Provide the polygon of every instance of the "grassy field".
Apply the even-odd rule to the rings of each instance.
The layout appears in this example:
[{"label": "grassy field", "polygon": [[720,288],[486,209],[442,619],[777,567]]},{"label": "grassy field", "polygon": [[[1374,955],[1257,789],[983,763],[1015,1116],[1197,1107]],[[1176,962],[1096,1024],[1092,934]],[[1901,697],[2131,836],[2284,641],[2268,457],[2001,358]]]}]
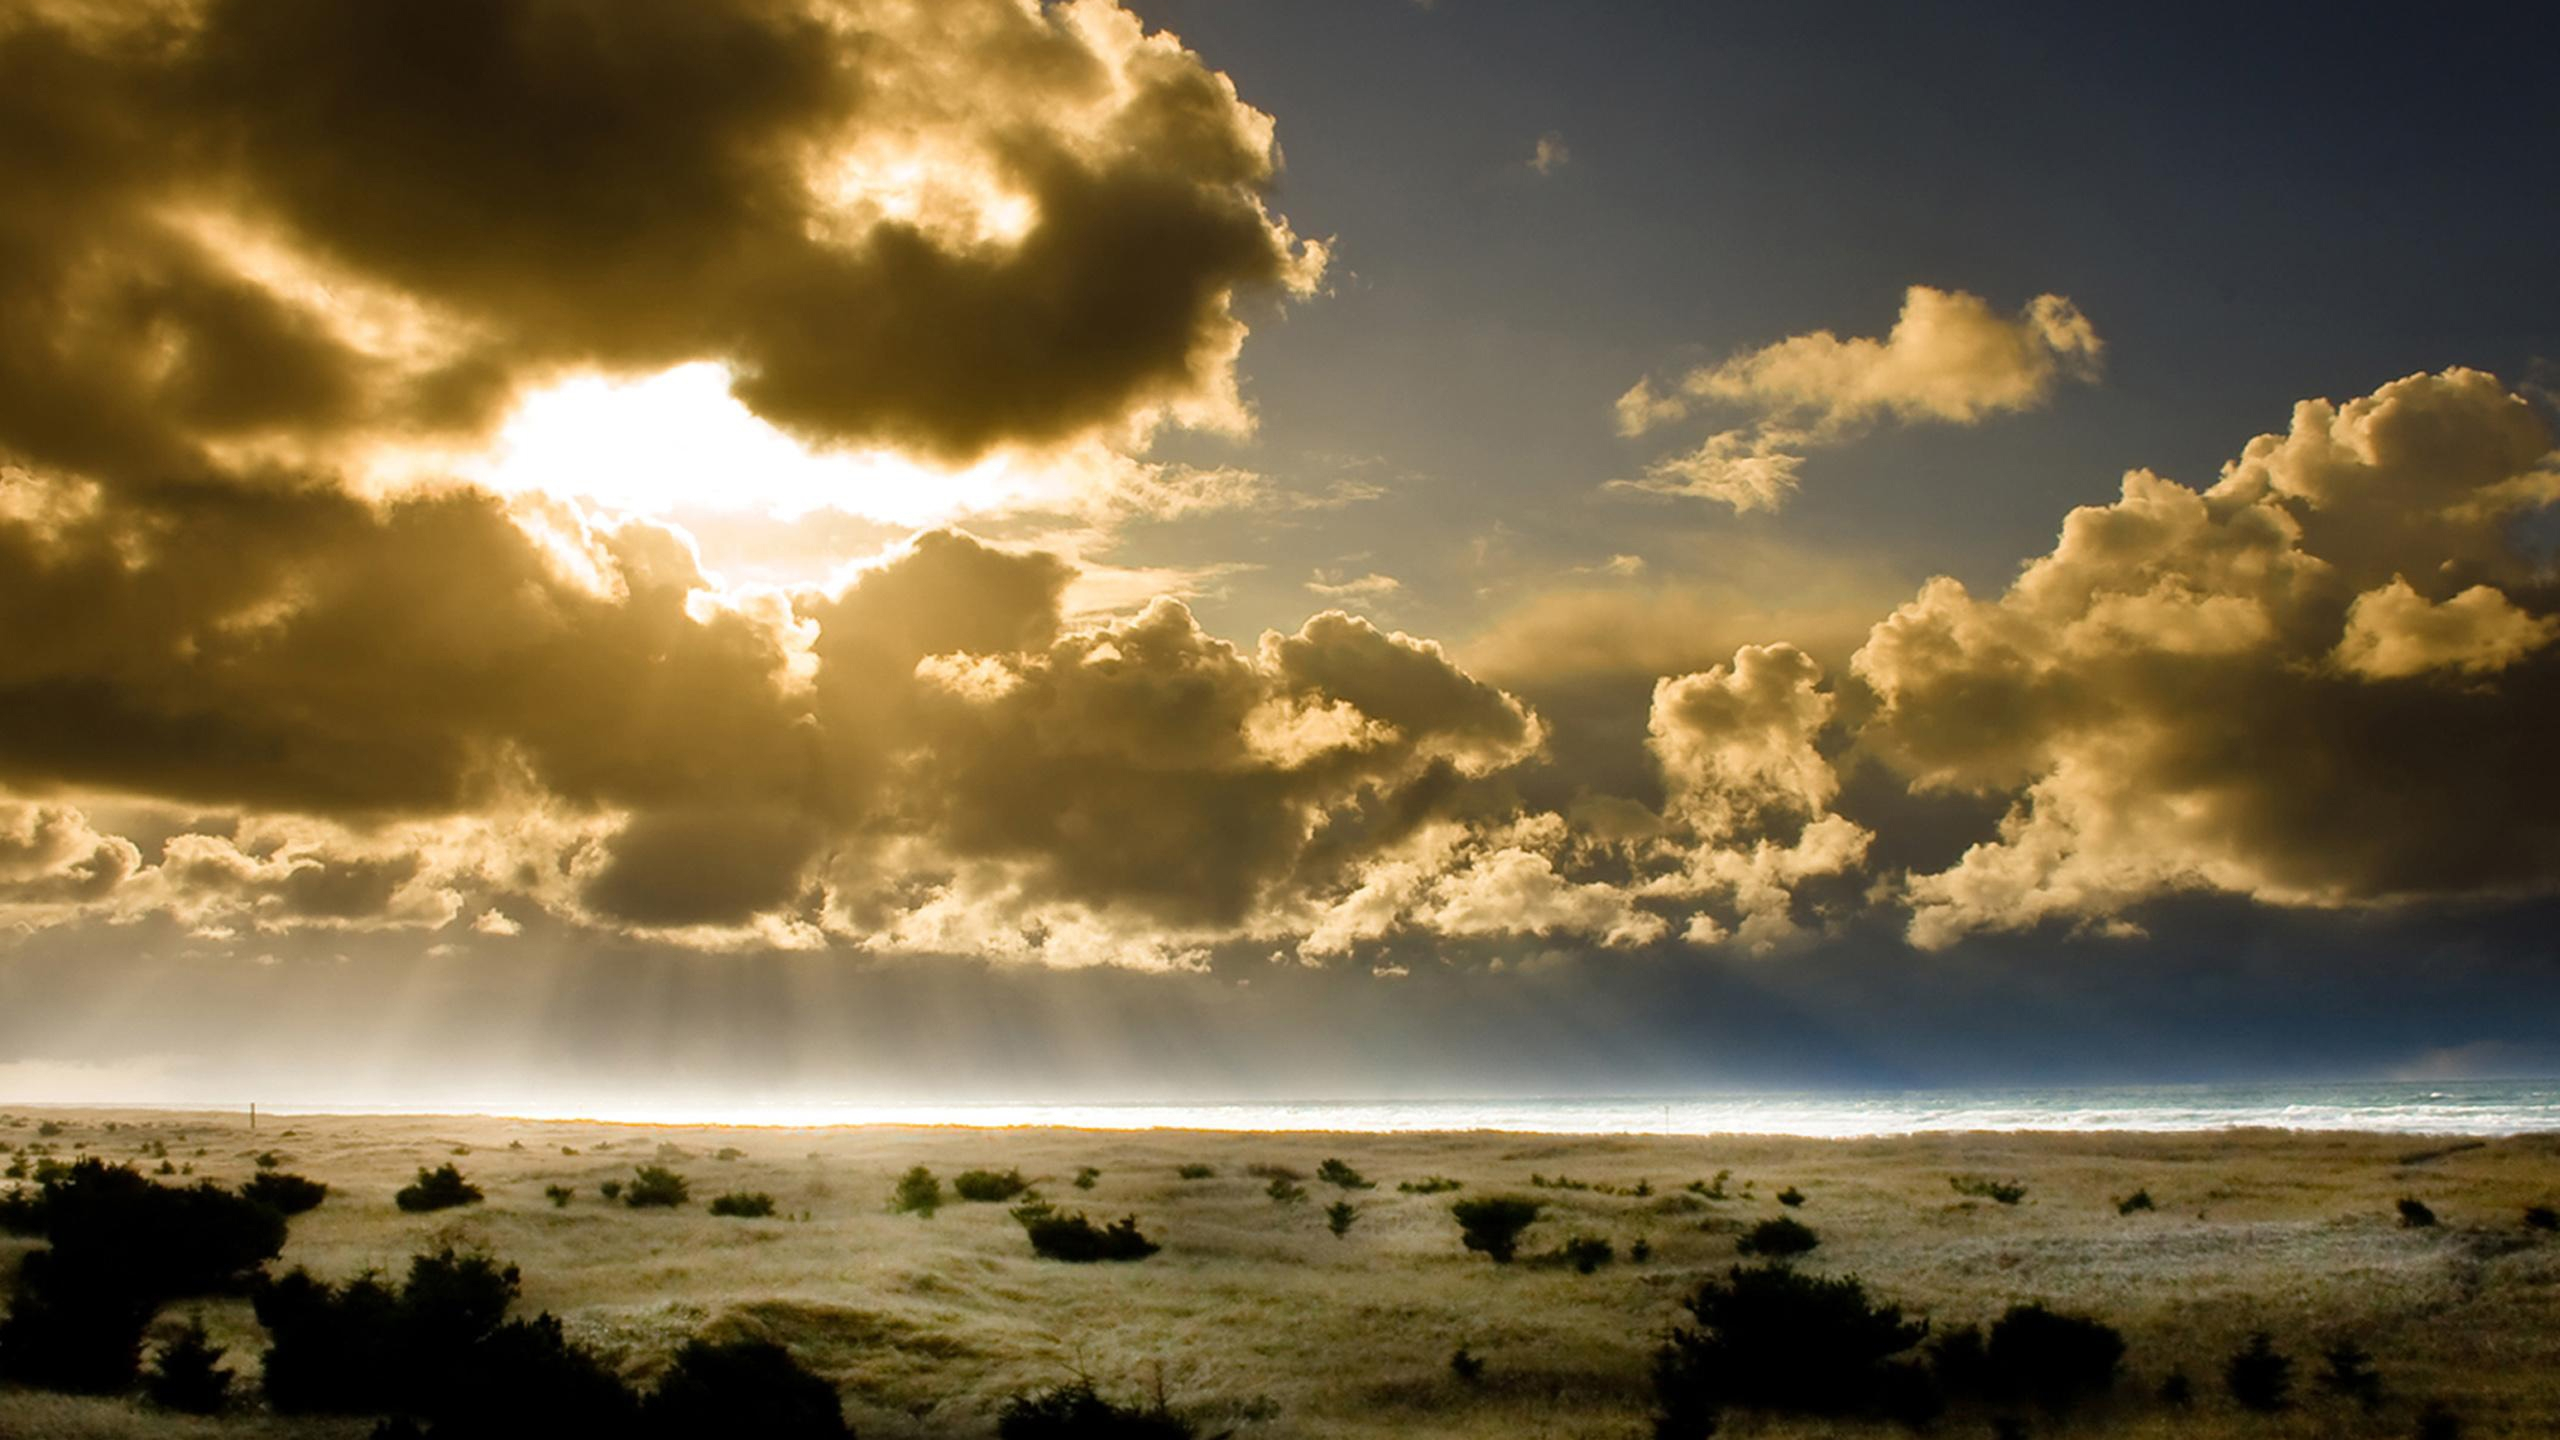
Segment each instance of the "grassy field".
[{"label": "grassy field", "polygon": [[[1754,1221],[1792,1212],[1822,1237],[1803,1269],[1850,1274],[1943,1325],[1989,1320],[2013,1302],[2042,1301],[2116,1324],[2129,1342],[2119,1400],[2038,1433],[2138,1436],[2408,1436],[2425,1399],[2449,1402],[2470,1438],[2560,1434],[2560,1237],[2526,1230],[2522,1207],[2560,1199],[2560,1136],[2491,1141],[2256,1132],[2203,1135],[1939,1135],[1876,1140],[1221,1133],[861,1128],[795,1130],[679,1128],[432,1117],[246,1117],[85,1111],[19,1115],[0,1141],[140,1163],[155,1142],[199,1178],[245,1181],[261,1153],[333,1187],[327,1204],[295,1220],[282,1263],[339,1278],[445,1244],[482,1249],[523,1267],[523,1309],[558,1313],[573,1336],[645,1380],[685,1337],[753,1335],[781,1342],[836,1384],[864,1437],[986,1436],[1005,1396],[1083,1375],[1122,1399],[1161,1391],[1207,1429],[1246,1436],[1637,1436],[1645,1434],[1650,1350],[1697,1282],[1733,1264],[1735,1236]],[[940,1172],[1020,1167],[1048,1198],[1101,1219],[1133,1213],[1163,1252],[1137,1264],[1073,1266],[1036,1259],[1003,1204],[947,1203],[933,1219],[889,1213],[894,1178],[918,1163]],[[254,1409],[217,1421],[178,1420],[136,1405],[0,1389],[0,1436],[362,1436],[367,1423],[277,1419]],[[2221,1359],[2258,1328],[2297,1358],[2303,1403],[2275,1418],[2243,1413],[2221,1393]],[[1460,1248],[1451,1200],[1498,1192],[1546,1203],[1515,1264],[1501,1268]],[[2389,1398],[2377,1413],[2321,1396],[2311,1382],[2321,1347],[2350,1336],[2375,1355]],[[391,1201],[419,1168],[451,1161],[488,1194],[480,1206],[415,1216]],[[630,1210],[598,1193],[642,1164],[666,1164],[690,1179],[694,1202],[680,1210]],[[263,1342],[244,1300],[172,1309],[199,1312],[247,1376]],[[1323,1208],[1344,1194],[1314,1177],[1329,1156],[1375,1180],[1347,1237],[1329,1234]],[[1902,1431],[1738,1413],[1724,1433],[1765,1437]],[[1611,1240],[1621,1259],[1589,1276],[1542,1258],[1575,1234]],[[729,1190],[770,1192],[776,1219],[713,1218],[705,1202]],[[2150,1397],[2173,1366],[2197,1382],[2192,1411],[2167,1410]],[[1308,1199],[1277,1205],[1252,1165],[1298,1171]],[[2021,1183],[2016,1205],[1956,1193],[1958,1175]],[[2404,1229],[2393,1207],[2405,1195],[2434,1207],[2440,1226]],[[1460,1344],[1487,1363],[1472,1386],[1450,1373]],[[1428,1175],[1464,1182],[1455,1194],[1398,1193]],[[2121,1216],[2114,1202],[2140,1188],[2158,1208]],[[1683,1190],[1728,1170],[1723,1201]],[[0,1267],[34,1243],[0,1239]],[[1792,1185],[1806,1200],[1790,1212],[1773,1197]],[[1178,1179],[1183,1164],[1214,1166],[1213,1178]],[[1102,1172],[1089,1191],[1068,1183],[1085,1166]],[[565,1209],[545,1198],[548,1186],[575,1187]]]}]

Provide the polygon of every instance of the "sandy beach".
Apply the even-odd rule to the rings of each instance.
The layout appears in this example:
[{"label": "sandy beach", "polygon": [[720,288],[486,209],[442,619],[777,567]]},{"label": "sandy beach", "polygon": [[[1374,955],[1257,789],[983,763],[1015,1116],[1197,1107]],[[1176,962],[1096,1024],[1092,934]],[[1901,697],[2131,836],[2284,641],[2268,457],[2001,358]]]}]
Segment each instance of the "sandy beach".
[{"label": "sandy beach", "polygon": [[[2270,1437],[2407,1434],[2423,1401],[2443,1400],[2474,1437],[2550,1435],[2560,1408],[2560,1238],[2526,1229],[2522,1209],[2560,1196],[2560,1136],[2493,1140],[2262,1131],[2178,1135],[1958,1134],[1863,1140],[966,1129],[657,1127],[471,1117],[294,1117],[63,1110],[14,1116],[0,1140],[157,1167],[155,1144],[198,1179],[245,1181],[262,1155],[332,1187],[326,1204],[295,1220],[280,1264],[339,1279],[444,1245],[482,1250],[523,1267],[522,1312],[546,1310],[636,1380],[692,1335],[769,1337],[837,1384],[858,1433],[882,1437],[987,1435],[1005,1397],[1084,1375],[1109,1394],[1163,1394],[1209,1430],[1249,1436],[1637,1436],[1647,1432],[1650,1353],[1687,1293],[1735,1263],[1735,1238],[1757,1220],[1792,1213],[1821,1237],[1801,1268],[1850,1275],[1940,1326],[1989,1321],[2012,1303],[2036,1301],[2108,1321],[2128,1342],[2118,1399],[2041,1433]],[[1101,1218],[1133,1214],[1162,1253],[1130,1265],[1067,1265],[1035,1258],[1004,1204],[948,1203],[930,1220],[889,1210],[895,1177],[916,1164],[941,1173],[1017,1167],[1050,1199]],[[219,1420],[180,1419],[121,1402],[0,1389],[0,1436],[362,1435],[370,1422],[284,1419],[251,1408]],[[2222,1358],[2261,1328],[2296,1358],[2303,1403],[2275,1418],[2243,1413],[2220,1392]],[[1515,1264],[1499,1267],[1461,1248],[1451,1201],[1512,1193],[1544,1203]],[[2312,1380],[2323,1347],[2350,1337],[2374,1355],[2388,1398],[2375,1413],[2320,1395]],[[391,1196],[421,1168],[452,1162],[487,1193],[485,1203],[435,1213],[403,1214]],[[198,1312],[248,1381],[263,1341],[244,1300],[174,1306],[164,1320]],[[599,1186],[659,1163],[688,1177],[693,1202],[670,1212],[606,1202]],[[1737,1412],[1724,1433],[1777,1437],[1844,1432],[1840,1424]],[[1574,1235],[1609,1240],[1618,1258],[1588,1276],[1546,1257]],[[776,1219],[714,1218],[705,1202],[730,1190],[772,1194]],[[1275,1203],[1252,1166],[1304,1175],[1305,1201]],[[2152,1397],[2173,1368],[2196,1381],[2192,1410],[2165,1409]],[[1345,1160],[1376,1188],[1341,1192],[1313,1177],[1326,1158]],[[1957,1192],[1958,1177],[2015,1183],[2016,1204]],[[1481,1380],[1462,1384],[1448,1362],[1460,1345],[1486,1362]],[[1346,1197],[1359,1213],[1345,1236],[1329,1233],[1324,1207]],[[2394,1207],[2418,1197],[2441,1223],[2405,1228]],[[1432,1176],[1460,1181],[1458,1191],[1400,1192]],[[1687,1188],[1726,1172],[1720,1201]],[[2138,1189],[2156,1208],[2118,1213]],[[37,1242],[5,1240],[7,1265]]]}]

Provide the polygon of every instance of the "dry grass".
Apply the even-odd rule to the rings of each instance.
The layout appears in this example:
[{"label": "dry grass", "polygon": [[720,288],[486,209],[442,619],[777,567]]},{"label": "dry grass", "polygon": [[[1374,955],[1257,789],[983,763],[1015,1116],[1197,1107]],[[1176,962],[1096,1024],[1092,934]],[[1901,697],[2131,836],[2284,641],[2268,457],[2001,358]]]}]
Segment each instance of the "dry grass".
[{"label": "dry grass", "polygon": [[[705,1332],[773,1337],[839,1383],[856,1426],[869,1439],[986,1434],[1005,1395],[1083,1373],[1124,1396],[1161,1382],[1180,1408],[1246,1436],[1641,1436],[1650,1346],[1691,1286],[1733,1262],[1733,1236],[1793,1184],[1810,1198],[1797,1215],[1822,1235],[1808,1268],[1860,1274],[1873,1289],[1947,1323],[1987,1320],[2015,1301],[2042,1300],[2118,1324],[2129,1341],[2127,1401],[2063,1433],[2167,1437],[2406,1436],[2419,1398],[2448,1398],[2476,1440],[2560,1433],[2560,1240],[2523,1230],[2522,1206],[2560,1197],[2560,1141],[2533,1136],[2468,1147],[2408,1137],[2244,1133],[2204,1136],[1958,1135],[1855,1141],[1428,1135],[1278,1135],[930,1129],[720,1130],[451,1118],[273,1117],[253,1136],[238,1117],[63,1113],[59,1151],[131,1159],[155,1139],[200,1176],[238,1183],[263,1149],[334,1188],[326,1206],[295,1221],[285,1261],[331,1276],[402,1268],[411,1252],[447,1242],[484,1248],[524,1267],[524,1307],[560,1313],[574,1335],[645,1380],[683,1337]],[[887,1212],[892,1180],[919,1162],[941,1172],[1019,1166],[1059,1203],[1104,1218],[1134,1212],[1164,1253],[1137,1265],[1071,1266],[1035,1260],[1004,1206],[952,1202],[931,1220]],[[2270,1328],[2308,1376],[2321,1345],[2351,1334],[2376,1355],[2393,1398],[2377,1418],[2317,1398],[2273,1421],[2241,1415],[2220,1396],[2219,1360],[2252,1328]],[[0,1436],[352,1436],[366,1427],[247,1416],[210,1424],[155,1416],[132,1406],[0,1390]],[[704,1195],[743,1189],[773,1193],[782,1216],[746,1221],[606,1204],[598,1183],[666,1163]],[[1274,1206],[1246,1165],[1266,1161],[1310,1173],[1337,1155],[1377,1180],[1348,1239],[1326,1233],[1320,1184],[1305,1205]],[[1549,1210],[1505,1269],[1460,1250],[1449,1202],[1494,1191],[1534,1196]],[[427,1215],[402,1215],[390,1195],[423,1167],[452,1161],[489,1194],[485,1205]],[[1589,1275],[1527,1261],[1575,1232],[1652,1245],[1653,1259]],[[261,1340],[243,1302],[201,1307],[232,1363],[253,1370]],[[2185,1416],[2142,1399],[2175,1364],[2195,1378],[2201,1403]],[[1951,1175],[2014,1177],[2028,1188],[2016,1207],[1956,1195]],[[1774,1437],[1850,1432],[1776,1417],[1736,1416],[1727,1434]],[[2435,1231],[2399,1228],[2392,1202],[2419,1195],[2444,1221]],[[1627,1191],[1649,1179],[1652,1196],[1529,1187],[1533,1171]],[[1446,1360],[1461,1342],[1489,1364],[1481,1385],[1457,1383]],[[1394,1184],[1432,1174],[1466,1182],[1454,1195],[1398,1195]],[[1681,1187],[1730,1168],[1729,1201],[1697,1201]],[[2159,1210],[2119,1217],[2114,1200],[2147,1187]],[[1085,1164],[1103,1172],[1090,1192],[1065,1183]],[[1216,1165],[1217,1179],[1177,1179],[1191,1160]],[[544,1198],[550,1184],[577,1188],[565,1210]],[[0,1140],[32,1141],[33,1119]]]}]

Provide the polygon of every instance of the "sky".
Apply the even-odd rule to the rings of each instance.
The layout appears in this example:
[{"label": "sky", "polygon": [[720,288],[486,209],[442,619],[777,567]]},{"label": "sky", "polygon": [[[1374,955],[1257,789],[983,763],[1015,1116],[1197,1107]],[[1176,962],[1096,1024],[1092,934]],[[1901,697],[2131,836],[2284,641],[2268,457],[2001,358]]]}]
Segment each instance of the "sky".
[{"label": "sky", "polygon": [[2559,685],[2560,155],[2546,142],[2551,16],[2508,10],[1742,6],[1383,0],[712,0],[708,3],[16,0],[0,13],[0,871],[0,1095],[31,1099],[495,1105],[1409,1096],[2560,1073],[2560,771],[2547,754]]}]

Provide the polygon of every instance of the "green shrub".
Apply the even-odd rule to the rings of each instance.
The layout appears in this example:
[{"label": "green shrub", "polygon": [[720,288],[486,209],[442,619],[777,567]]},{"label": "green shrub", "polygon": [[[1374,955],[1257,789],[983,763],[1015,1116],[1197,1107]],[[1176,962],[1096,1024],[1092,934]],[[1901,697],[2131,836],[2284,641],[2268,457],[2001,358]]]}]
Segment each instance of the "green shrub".
[{"label": "green shrub", "polygon": [[623,1201],[628,1208],[672,1208],[681,1206],[689,1202],[689,1182],[682,1176],[660,1165],[636,1166],[634,1178],[624,1190]]},{"label": "green shrub", "polygon": [[716,1197],[710,1202],[707,1212],[714,1216],[744,1218],[769,1218],[775,1214],[776,1200],[769,1194],[758,1192],[733,1192]]},{"label": "green shrub", "polygon": [[57,1137],[64,1133],[63,1126],[57,1121],[47,1120],[40,1123],[37,1131],[38,1135],[47,1138]]},{"label": "green shrub", "polygon": [[1514,1258],[1520,1234],[1537,1221],[1542,1210],[1540,1203],[1522,1198],[1496,1196],[1457,1201],[1450,1210],[1460,1227],[1462,1244],[1467,1251],[1484,1253],[1497,1264],[1507,1264]]},{"label": "green shrub", "polygon": [[1373,1183],[1347,1163],[1335,1158],[1327,1158],[1317,1167],[1316,1178],[1321,1182],[1345,1190],[1358,1189],[1363,1190],[1376,1188]]},{"label": "green shrub", "polygon": [[1778,1258],[1789,1257],[1809,1252],[1819,1245],[1818,1236],[1811,1228],[1785,1215],[1760,1221],[1736,1241],[1737,1254]]},{"label": "green shrub", "polygon": [[648,1435],[672,1437],[742,1436],[762,1440],[852,1440],[834,1385],[805,1369],[781,1346],[757,1339],[715,1344],[696,1339],[680,1349],[654,1392],[642,1403],[643,1429]]},{"label": "green shrub", "polygon": [[1657,1435],[1706,1434],[1723,1408],[1738,1405],[1821,1415],[1880,1414],[1915,1415],[1932,1409],[1933,1390],[1920,1366],[1896,1359],[1918,1344],[1927,1331],[1926,1322],[1906,1321],[1899,1306],[1872,1303],[1856,1278],[1818,1279],[1776,1266],[1735,1267],[1724,1281],[1708,1281],[1683,1304],[1695,1323],[1675,1326],[1655,1357]]},{"label": "green shrub", "polygon": [[1148,1406],[1120,1406],[1102,1398],[1089,1381],[1080,1381],[1035,1395],[1016,1395],[1007,1402],[998,1416],[998,1440],[1193,1440],[1197,1428],[1167,1409],[1160,1398]]},{"label": "green shrub", "polygon": [[431,1171],[421,1167],[416,1182],[395,1193],[394,1200],[400,1211],[416,1213],[432,1211],[479,1203],[484,1199],[483,1193],[465,1180],[457,1167],[449,1163]]},{"label": "green shrub", "polygon": [[396,1411],[432,1416],[447,1409],[473,1363],[475,1349],[498,1330],[521,1285],[518,1270],[484,1255],[458,1253],[450,1248],[413,1257],[405,1282],[396,1290],[374,1273],[337,1285],[319,1281],[301,1269],[260,1284],[252,1294],[256,1317],[271,1339],[262,1367],[262,1387],[270,1404],[281,1413],[378,1413]]},{"label": "green shrub", "polygon": [[1581,1274],[1589,1275],[1615,1260],[1614,1246],[1607,1239],[1579,1234],[1567,1240],[1559,1249],[1559,1257]]},{"label": "green shrub", "polygon": [[2135,1213],[2155,1210],[2155,1204],[2147,1189],[2139,1189],[2130,1195],[2115,1202],[2117,1211],[2120,1216],[2129,1216]]},{"label": "green shrub", "polygon": [[557,1208],[567,1208],[575,1194],[574,1187],[557,1184],[553,1184],[545,1187],[544,1193],[547,1199]]},{"label": "green shrub", "polygon": [[2275,1413],[2289,1406],[2292,1383],[2292,1360],[2274,1348],[2271,1336],[2265,1331],[2255,1332],[2246,1344],[2226,1361],[2224,1372],[2226,1390],[2240,1407],[2259,1413]]},{"label": "green shrub", "polygon": [[1101,1174],[1097,1167],[1085,1166],[1079,1168],[1071,1183],[1080,1190],[1090,1190],[1094,1188]]},{"label": "green shrub", "polygon": [[606,1202],[611,1203],[619,1198],[623,1190],[623,1183],[618,1179],[609,1179],[599,1184],[599,1193]]},{"label": "green shrub", "polygon": [[1950,1178],[1951,1188],[1960,1195],[1990,1199],[2004,1206],[2013,1206],[2019,1203],[2027,1192],[2023,1184],[2016,1181],[2002,1181],[1983,1176],[1958,1176]]},{"label": "green shrub", "polygon": [[1269,1180],[1284,1180],[1296,1182],[1306,1178],[1303,1174],[1290,1167],[1274,1163],[1254,1162],[1246,1166],[1246,1174],[1253,1178]]},{"label": "green shrub", "polygon": [[1479,1357],[1472,1354],[1468,1347],[1462,1344],[1455,1349],[1450,1356],[1449,1365],[1452,1374],[1461,1384],[1474,1385],[1481,1381],[1485,1370],[1485,1362]]},{"label": "green shrub", "polygon": [[2013,1306],[1992,1326],[1986,1355],[1991,1398],[2030,1400],[2058,1414],[2113,1388],[2125,1346],[2119,1332],[2096,1320],[2053,1312],[2038,1304]]},{"label": "green shrub", "polygon": [[1687,1192],[1708,1200],[1723,1201],[1729,1197],[1725,1186],[1732,1173],[1729,1169],[1718,1170],[1712,1181],[1692,1181],[1686,1188]]},{"label": "green shrub", "polygon": [[938,1178],[926,1167],[918,1165],[906,1172],[894,1186],[891,1204],[892,1210],[897,1213],[914,1213],[930,1218],[943,1202],[942,1186]]},{"label": "green shrub", "polygon": [[1325,1211],[1328,1228],[1337,1239],[1344,1238],[1358,1218],[1358,1208],[1346,1199],[1329,1205]]},{"label": "green shrub", "polygon": [[2403,1197],[2395,1203],[2401,1225],[2406,1228],[2432,1228],[2438,1224],[2436,1215],[2428,1205],[2415,1197]]},{"label": "green shrub", "polygon": [[2539,1231],[2551,1231],[2560,1230],[2560,1211],[2549,1205],[2533,1204],[2525,1207],[2523,1214],[2523,1223],[2527,1228]]},{"label": "green shrub", "polygon": [[1270,1181],[1265,1193],[1273,1203],[1285,1205],[1303,1202],[1307,1197],[1307,1192],[1303,1186],[1287,1178],[1275,1176]]},{"label": "green shrub", "polygon": [[1790,1208],[1802,1207],[1807,1197],[1799,1190],[1792,1185],[1777,1193],[1774,1198],[1783,1206]]},{"label": "green shrub", "polygon": [[1217,1172],[1214,1166],[1208,1164],[1195,1162],[1180,1164],[1176,1170],[1177,1178],[1186,1181],[1194,1181],[1214,1178]]},{"label": "green shrub", "polygon": [[1400,1182],[1397,1187],[1400,1193],[1419,1195],[1427,1195],[1455,1191],[1464,1187],[1461,1181],[1445,1177],[1431,1176],[1420,1180]]},{"label": "green shrub", "polygon": [[1652,1247],[1648,1239],[1639,1238],[1629,1246],[1628,1257],[1631,1263],[1642,1264],[1649,1262],[1652,1255]]},{"label": "green shrub", "polygon": [[309,1212],[324,1202],[329,1188],[325,1183],[279,1171],[266,1171],[255,1176],[241,1186],[241,1195],[250,1201],[266,1205],[288,1217]]},{"label": "green shrub", "polygon": [[961,1172],[951,1182],[954,1193],[965,1202],[998,1203],[1011,1200],[1031,1187],[1029,1183],[1016,1168],[1001,1173],[979,1169]]},{"label": "green shrub", "polygon": [[281,1158],[276,1152],[266,1151],[256,1156],[253,1163],[257,1169],[265,1171],[278,1169],[282,1163]]},{"label": "green shrub", "polygon": [[218,1364],[226,1349],[212,1345],[200,1320],[190,1319],[182,1330],[161,1348],[144,1377],[144,1392],[152,1404],[160,1408],[189,1414],[210,1415],[222,1411],[228,1405],[233,1374]]},{"label": "green shrub", "polygon": [[1141,1235],[1133,1215],[1097,1228],[1084,1215],[1047,1210],[1025,1220],[1025,1230],[1035,1253],[1044,1258],[1077,1263],[1143,1260],[1161,1248]]}]

